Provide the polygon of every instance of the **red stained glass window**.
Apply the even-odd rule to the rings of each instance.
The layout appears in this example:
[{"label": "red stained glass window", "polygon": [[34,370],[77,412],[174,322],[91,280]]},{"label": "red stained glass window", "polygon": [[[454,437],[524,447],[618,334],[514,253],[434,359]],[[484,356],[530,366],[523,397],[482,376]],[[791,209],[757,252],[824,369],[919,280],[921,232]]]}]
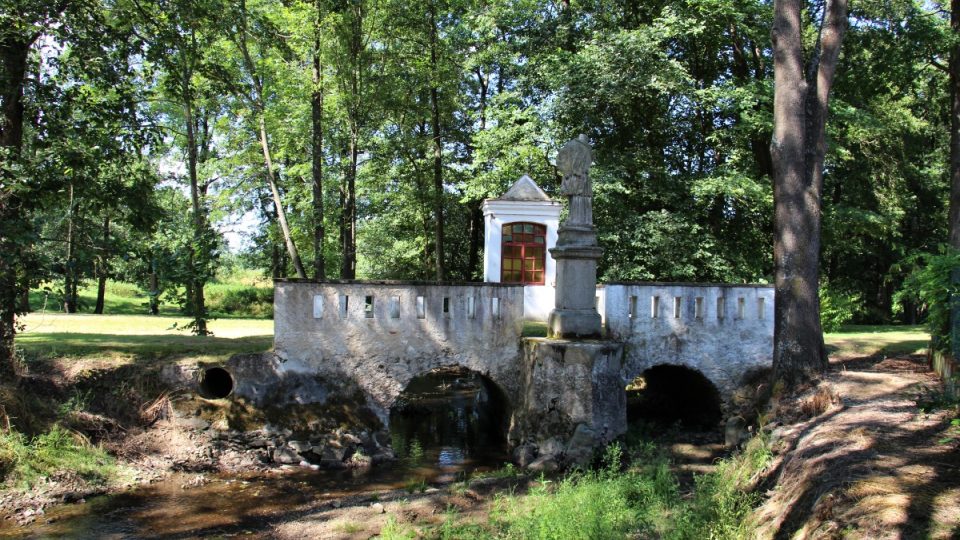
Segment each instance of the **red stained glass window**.
[{"label": "red stained glass window", "polygon": [[502,226],[502,242],[501,281],[505,283],[544,284],[545,274],[546,240],[546,228],[542,225],[530,223],[512,223]]}]

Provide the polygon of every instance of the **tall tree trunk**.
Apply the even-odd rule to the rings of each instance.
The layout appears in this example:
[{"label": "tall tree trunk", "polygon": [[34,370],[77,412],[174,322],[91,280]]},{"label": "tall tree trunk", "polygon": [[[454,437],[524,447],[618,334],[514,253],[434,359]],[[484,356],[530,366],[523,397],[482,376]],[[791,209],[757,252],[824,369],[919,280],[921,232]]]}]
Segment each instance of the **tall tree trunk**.
[{"label": "tall tree trunk", "polygon": [[[746,49],[748,45],[739,34],[736,24],[731,24],[731,33],[733,56],[733,62],[731,70],[739,83],[744,85],[748,84],[751,76],[751,67],[748,62]],[[750,138],[750,144],[757,172],[761,176],[772,176],[772,168],[770,148],[770,140],[768,134],[762,133],[753,133]],[[756,58],[759,54],[756,47],[749,47],[753,52],[755,63],[753,67],[753,77],[758,80],[762,80],[765,76],[764,69],[761,63],[757,63]],[[753,107],[756,112],[761,113],[763,105],[759,103]]]},{"label": "tall tree trunk", "polygon": [[435,7],[431,4],[429,21],[430,25],[430,54],[432,81],[430,92],[431,118],[431,130],[433,161],[433,178],[435,229],[435,277],[437,281],[442,281],[445,275],[444,224],[444,201],[442,148],[438,81],[439,77],[438,58],[438,40]]},{"label": "tall tree trunk", "polygon": [[802,45],[801,0],[775,0],[772,36],[774,56],[774,131],[770,146],[773,168],[775,213],[774,220],[775,301],[773,378],[792,386],[816,377],[828,367],[820,320],[818,291],[823,171],[825,148],[825,126],[830,88],[832,84],[846,25],[846,0],[826,0],[824,16],[817,44],[805,72]]},{"label": "tall tree trunk", "polygon": [[[951,102],[950,169],[951,186],[948,219],[949,244],[952,248],[960,250],[960,41],[956,41],[960,36],[960,0],[951,0],[951,27],[954,39],[950,52],[949,78]],[[953,358],[960,358],[960,295],[954,295],[951,301],[951,313],[950,328]],[[951,279],[955,288],[960,288],[960,267],[952,271]]]},{"label": "tall tree trunk", "polygon": [[312,208],[313,212],[314,265],[314,276],[316,280],[322,280],[326,278],[324,251],[324,210],[322,170],[323,162],[323,132],[324,78],[323,67],[321,63],[321,47],[320,38],[322,11],[321,0],[316,0],[315,7],[317,12],[314,27],[313,72],[313,89],[311,102],[312,112],[312,180],[313,200]]},{"label": "tall tree trunk", "polygon": [[362,35],[364,11],[362,1],[356,1],[354,5],[354,11],[351,18],[349,53],[350,67],[348,121],[350,134],[348,146],[349,160],[348,168],[345,172],[345,185],[341,187],[341,229],[340,233],[342,257],[341,264],[341,279],[356,279],[356,230],[357,222],[356,199],[356,181],[358,169],[361,97],[363,87],[361,57],[363,48]]},{"label": "tall tree trunk", "polygon": [[303,279],[308,278],[296,247],[293,241],[291,231],[286,218],[286,214],[274,172],[267,136],[265,119],[261,110],[259,117],[259,136],[267,171],[267,177],[273,200],[277,219],[282,231],[288,254],[293,264],[298,278]]},{"label": "tall tree trunk", "polygon": [[306,279],[307,275],[292,237],[285,210],[278,186],[272,160],[265,118],[266,101],[264,95],[263,82],[249,52],[246,42],[246,13],[245,2],[241,0],[241,9],[239,25],[239,30],[235,36],[235,41],[253,85],[254,92],[252,106],[257,117],[258,127],[257,132],[264,159],[269,186],[272,194],[279,224],[281,228],[289,257],[293,263],[298,278]]},{"label": "tall tree trunk", "polygon": [[110,217],[108,215],[104,217],[102,253],[97,263],[97,270],[98,284],[97,297],[94,314],[103,314],[105,301],[105,291],[108,274],[109,247],[110,235]]},{"label": "tall tree trunk", "polygon": [[155,266],[155,260],[151,259],[151,271],[149,275],[149,310],[152,315],[159,315],[159,281]]},{"label": "tall tree trunk", "polygon": [[188,257],[188,265],[190,273],[189,281],[187,285],[188,301],[194,320],[196,334],[202,336],[208,335],[204,294],[204,281],[198,267],[198,256],[202,250],[206,251],[205,232],[204,205],[202,204],[198,176],[198,147],[189,69],[184,73],[183,88],[183,106],[187,133],[188,159],[188,173],[190,184],[190,191],[192,212],[193,242]]},{"label": "tall tree trunk", "polygon": [[[470,228],[468,262],[467,278],[472,281],[478,277],[482,280],[480,265],[480,250],[483,239],[483,230],[484,226],[482,208],[482,201],[478,199],[469,202],[470,214]],[[487,96],[489,88],[489,76],[484,76],[483,72],[479,66],[474,71],[478,82],[479,122],[478,130],[482,132],[486,130],[487,116]],[[473,145],[468,148],[471,155],[470,159],[472,163]]]},{"label": "tall tree trunk", "polygon": [[74,197],[74,184],[71,180],[68,187],[68,199],[66,245],[66,251],[64,267],[64,311],[67,313],[76,313],[77,309],[77,299],[75,295],[75,265],[74,256],[75,252],[74,215],[75,198]]},{"label": "tall tree trunk", "polygon": [[[6,159],[13,161],[19,160],[22,150],[24,113],[23,100],[23,86],[31,42],[17,39],[11,32],[2,34],[0,41],[0,95],[2,99],[2,118],[0,122],[0,148],[8,153]],[[0,251],[4,254],[0,259],[0,383],[10,382],[17,377],[17,365],[14,342],[16,327],[17,299],[19,288],[17,256],[21,251],[17,241],[0,234]],[[23,218],[18,196],[5,187],[0,189],[0,230],[14,230],[22,225]],[[2,180],[16,182],[3,171]]]}]

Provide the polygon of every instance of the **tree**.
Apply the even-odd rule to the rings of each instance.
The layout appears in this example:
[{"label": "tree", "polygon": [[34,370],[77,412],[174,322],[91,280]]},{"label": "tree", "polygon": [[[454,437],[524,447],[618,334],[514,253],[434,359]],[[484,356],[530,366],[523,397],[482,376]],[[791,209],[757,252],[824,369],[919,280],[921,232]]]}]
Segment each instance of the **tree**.
[{"label": "tree", "polygon": [[827,359],[820,322],[818,297],[823,169],[826,146],[825,132],[829,95],[839,59],[841,45],[847,22],[847,0],[825,0],[817,38],[809,57],[805,63],[800,0],[775,0],[772,39],[774,59],[774,129],[771,144],[774,190],[774,252],[776,301],[774,319],[774,343],[773,378],[789,384],[795,384],[814,377],[827,368]]},{"label": "tree", "polygon": [[[952,44],[949,57],[949,77],[951,106],[950,113],[950,198],[948,218],[948,235],[949,245],[955,250],[960,250],[960,0],[951,0],[951,16]],[[960,358],[960,295],[953,295],[950,300],[951,304],[950,326],[952,349],[952,353],[955,358]],[[960,268],[955,268],[951,275],[952,286],[956,289],[960,289]]]}]

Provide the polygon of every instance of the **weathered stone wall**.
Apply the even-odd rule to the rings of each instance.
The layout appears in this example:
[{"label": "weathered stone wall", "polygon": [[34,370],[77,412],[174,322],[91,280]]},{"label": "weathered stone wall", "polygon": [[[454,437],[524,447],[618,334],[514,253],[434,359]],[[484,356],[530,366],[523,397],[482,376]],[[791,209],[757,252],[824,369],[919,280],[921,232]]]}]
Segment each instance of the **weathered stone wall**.
[{"label": "weathered stone wall", "polygon": [[275,286],[275,352],[281,372],[317,374],[327,379],[357,384],[368,397],[372,409],[385,422],[390,407],[412,378],[440,367],[459,366],[481,373],[500,387],[513,406],[520,397],[520,344],[524,295],[522,286],[490,283],[464,284],[446,284],[398,282],[340,282],[276,281]]},{"label": "weathered stone wall", "polygon": [[661,364],[684,365],[700,371],[726,395],[739,385],[744,374],[754,368],[769,367],[772,361],[773,341],[774,287],[764,285],[727,285],[648,283],[616,283],[605,285],[602,306],[608,338],[625,344],[625,382],[629,382],[648,368]]},{"label": "weathered stone wall", "polygon": [[626,397],[623,380],[623,346],[619,343],[606,340],[575,341],[539,338],[525,338],[523,349],[523,395],[515,410],[509,437],[511,445],[519,449],[516,459],[525,467],[533,457],[554,462],[545,470],[564,463],[587,463],[594,449],[601,447],[626,431]]}]

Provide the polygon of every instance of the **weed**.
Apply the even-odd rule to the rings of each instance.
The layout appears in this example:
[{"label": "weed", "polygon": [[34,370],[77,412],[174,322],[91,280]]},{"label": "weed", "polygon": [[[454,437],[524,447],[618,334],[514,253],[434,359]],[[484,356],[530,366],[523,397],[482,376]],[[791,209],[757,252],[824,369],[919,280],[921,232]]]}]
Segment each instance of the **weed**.
[{"label": "weed", "polygon": [[427,488],[427,483],[425,478],[416,478],[407,482],[405,489],[408,493],[412,494],[417,493],[424,493]]},{"label": "weed", "polygon": [[113,458],[100,447],[92,445],[81,435],[56,425],[48,432],[29,440],[20,433],[13,431],[0,434],[0,471],[6,479],[15,481],[24,489],[34,486],[40,479],[50,477],[58,473],[75,474],[94,484],[105,484],[115,476],[117,471]]},{"label": "weed", "polygon": [[418,439],[414,438],[410,443],[407,455],[408,460],[412,463],[415,464],[422,462],[424,455],[424,450],[422,445]]},{"label": "weed", "polygon": [[348,522],[343,522],[337,525],[336,529],[346,534],[355,534],[360,532],[364,530],[363,526],[352,522],[346,521]]},{"label": "weed", "polygon": [[398,523],[394,516],[390,516],[377,537],[382,540],[414,540],[417,536],[416,532],[412,527]]},{"label": "weed", "polygon": [[649,537],[684,540],[705,538],[718,539],[750,538],[755,525],[747,518],[759,496],[750,493],[759,473],[771,457],[765,439],[757,437],[750,441],[742,454],[718,463],[716,472],[697,477],[695,495],[691,498],[682,497],[665,455],[649,443],[631,445],[629,453],[634,460],[632,466],[622,471],[623,449],[614,443],[605,450],[599,470],[574,472],[557,481],[542,479],[523,496],[508,495],[495,498],[492,504],[490,530],[476,526],[457,529],[451,524],[444,524],[437,533],[439,538],[555,538],[559,539]]},{"label": "weed", "polygon": [[75,390],[69,399],[58,406],[58,415],[62,418],[69,416],[72,413],[80,412],[87,409],[89,406],[92,394],[92,391],[88,389],[87,391]]},{"label": "weed", "polygon": [[807,418],[814,418],[824,413],[833,405],[841,402],[840,396],[833,388],[828,385],[821,385],[812,396],[804,400],[800,405],[801,413]]}]

